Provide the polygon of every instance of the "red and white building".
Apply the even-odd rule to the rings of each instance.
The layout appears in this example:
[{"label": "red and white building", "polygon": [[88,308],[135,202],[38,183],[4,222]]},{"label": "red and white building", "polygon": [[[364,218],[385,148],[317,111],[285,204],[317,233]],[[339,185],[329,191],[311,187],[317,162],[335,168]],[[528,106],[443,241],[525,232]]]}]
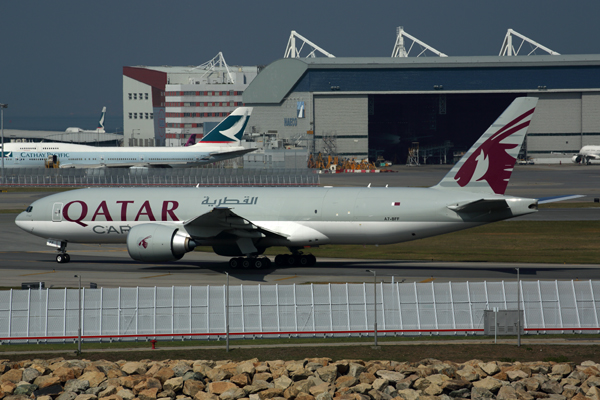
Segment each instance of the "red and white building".
[{"label": "red and white building", "polygon": [[124,145],[149,147],[156,146],[182,146],[192,134],[196,134],[196,141],[236,108],[243,105],[242,95],[246,88],[259,72],[259,68],[255,66],[227,66],[220,52],[213,60],[197,67],[148,67],[144,66],[132,67],[123,67],[123,104],[124,126]]}]

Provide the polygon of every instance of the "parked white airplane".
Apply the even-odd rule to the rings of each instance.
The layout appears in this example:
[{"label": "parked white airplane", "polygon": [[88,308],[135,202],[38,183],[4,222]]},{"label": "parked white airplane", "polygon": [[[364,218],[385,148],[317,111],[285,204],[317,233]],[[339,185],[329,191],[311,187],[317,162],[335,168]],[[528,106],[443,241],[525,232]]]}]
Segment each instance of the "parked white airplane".
[{"label": "parked white airplane", "polygon": [[67,243],[126,243],[129,254],[135,260],[157,262],[177,260],[200,244],[211,246],[217,254],[232,257],[229,262],[231,269],[239,266],[261,268],[270,264],[269,258],[258,258],[267,248],[273,246],[287,246],[293,254],[276,256],[276,264],[312,265],[316,260],[312,255],[303,255],[300,249],[327,244],[387,244],[425,238],[536,212],[539,200],[504,196],[507,185],[537,102],[537,98],[517,98],[438,184],[430,188],[358,188],[350,187],[290,188],[126,188],[82,189],[55,194],[36,201],[16,218],[16,224],[27,232],[48,239],[48,245],[58,248],[57,262],[68,262],[70,258],[66,251]]},{"label": "parked white airplane", "polygon": [[[242,107],[235,110],[197,143],[186,147],[97,147],[84,145],[61,143],[5,143],[4,158],[4,168],[27,167],[35,167],[86,168],[115,167],[185,167],[198,166],[241,156],[256,149],[247,149],[239,144],[251,114],[252,108]],[[104,109],[100,122],[100,129],[104,130],[103,125]]]},{"label": "parked white airplane", "polygon": [[95,130],[84,130],[80,128],[76,127],[70,127],[65,130],[65,132],[70,133],[105,133],[104,122],[106,111],[106,107],[104,106],[102,110],[97,129]]},{"label": "parked white airplane", "polygon": [[578,154],[572,157],[572,161],[575,163],[584,163],[589,165],[594,161],[600,161],[600,146],[596,145],[586,145],[588,146],[583,146],[580,150]]}]

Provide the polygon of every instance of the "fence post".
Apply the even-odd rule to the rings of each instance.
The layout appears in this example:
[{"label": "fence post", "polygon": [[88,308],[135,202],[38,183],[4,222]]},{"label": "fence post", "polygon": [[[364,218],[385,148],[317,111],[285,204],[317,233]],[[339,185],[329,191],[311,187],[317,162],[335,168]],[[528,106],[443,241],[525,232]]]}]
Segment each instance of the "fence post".
[{"label": "fence post", "polygon": [[330,320],[330,331],[333,331],[333,315],[332,304],[332,300],[331,283],[328,283],[328,288],[329,302]]},{"label": "fence post", "polygon": [[153,333],[156,334],[156,326],[157,308],[157,288],[155,285],[154,289],[154,293],[153,306],[154,310],[153,321]]},{"label": "fence post", "polygon": [[[102,335],[103,330],[102,327],[103,329],[102,323],[103,325],[103,287],[101,287],[100,290],[100,297],[99,316],[99,335]],[[102,341],[102,339],[99,340]]]},{"label": "fence post", "polygon": [[297,310],[298,306],[297,304],[296,289],[296,285],[294,282],[293,286],[293,290],[294,306],[294,313],[295,327],[295,331],[298,332],[298,325]]},{"label": "fence post", "polygon": [[539,299],[540,311],[540,312],[542,323],[543,328],[546,328],[544,314],[542,296],[541,289],[541,285],[539,279],[537,282]]},{"label": "fence post", "polygon": [[574,285],[574,281],[572,279],[571,282],[573,292],[575,308],[577,317],[578,327],[581,328],[581,323],[579,313],[579,309],[578,304],[577,297]]},{"label": "fence post", "polygon": [[436,329],[439,329],[437,313],[437,307],[435,294],[435,290],[433,281],[431,281],[431,286],[433,302],[434,312],[435,321],[435,325]]},{"label": "fence post", "polygon": [[[46,310],[45,317],[44,330],[45,336],[48,336],[48,322],[49,302],[49,290],[47,287],[46,292],[46,300],[45,298],[46,304]],[[47,339],[45,342],[47,343]]]},{"label": "fence post", "polygon": [[[418,294],[416,282],[413,282],[414,287],[415,299],[416,310],[417,320],[417,329],[421,330],[420,317],[420,307],[418,298]],[[421,334],[420,332],[419,335]]]},{"label": "fence post", "polygon": [[381,302],[381,307],[382,319],[381,317],[382,323],[382,329],[386,329],[385,307],[384,298],[384,288],[383,281],[380,282]]},{"label": "fence post", "polygon": [[[135,334],[138,335],[139,312],[139,286],[136,286],[136,293],[135,312]],[[138,340],[137,336],[136,338],[136,342]]]},{"label": "fence post", "polygon": [[593,287],[591,278],[589,281],[591,294],[593,307],[594,309],[594,314],[596,325],[596,327],[600,327],[599,324],[598,317],[596,309],[596,302]]},{"label": "fence post", "polygon": [[[351,329],[350,314],[349,295],[349,287],[348,283],[345,284],[346,292],[347,310],[347,328],[349,332]],[[348,334],[349,336],[351,335],[349,334]]]},{"label": "fence post", "polygon": [[[449,287],[450,301],[452,313],[452,317],[453,329],[457,330],[456,329],[455,308],[454,306],[453,297],[452,287],[452,283],[453,282],[449,281]],[[454,332],[455,336],[457,332]]]},{"label": "fence post", "polygon": [[469,312],[470,316],[471,328],[474,329],[474,323],[472,305],[470,293],[470,288],[469,281],[466,281],[468,298],[469,306]]},{"label": "fence post", "polygon": [[316,330],[316,321],[315,323],[316,315],[316,310],[314,296],[314,285],[315,284],[311,283],[311,297],[313,322],[312,327],[313,325],[313,332],[317,331]]},{"label": "fence post", "polygon": [[[396,285],[396,289],[398,301],[399,318],[400,324],[400,329],[403,330],[402,313],[401,306],[400,287],[400,283],[398,282],[396,282],[395,287]],[[402,335],[404,334],[402,331]]]},{"label": "fence post", "polygon": [[[259,283],[258,287],[258,291],[259,309],[259,326],[260,332],[263,332],[262,320],[263,315],[262,310],[262,287]],[[242,296],[242,300],[243,302],[243,298]],[[244,287],[241,285],[240,285],[240,286]]]},{"label": "fence post", "polygon": [[9,309],[8,328],[8,337],[12,337],[12,319],[13,299],[13,289],[10,289],[9,304]]},{"label": "fence post", "polygon": [[[63,336],[66,336],[67,316],[67,305],[68,307],[67,300],[67,289],[65,286],[64,292],[63,303],[64,307],[63,314]],[[65,342],[64,338],[63,340],[63,344]]]},{"label": "fence post", "polygon": [[277,321],[277,328],[278,332],[281,332],[280,321],[280,314],[279,303],[280,305],[279,296],[279,289],[278,284],[275,285],[276,295],[276,301]]}]

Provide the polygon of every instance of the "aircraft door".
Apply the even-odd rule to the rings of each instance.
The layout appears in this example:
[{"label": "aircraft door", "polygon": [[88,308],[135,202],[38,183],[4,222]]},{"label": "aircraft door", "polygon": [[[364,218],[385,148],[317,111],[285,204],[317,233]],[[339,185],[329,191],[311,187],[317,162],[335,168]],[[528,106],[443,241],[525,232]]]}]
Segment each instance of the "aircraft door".
[{"label": "aircraft door", "polygon": [[53,204],[52,217],[52,221],[55,222],[61,222],[62,220],[62,215],[63,203],[55,203]]}]

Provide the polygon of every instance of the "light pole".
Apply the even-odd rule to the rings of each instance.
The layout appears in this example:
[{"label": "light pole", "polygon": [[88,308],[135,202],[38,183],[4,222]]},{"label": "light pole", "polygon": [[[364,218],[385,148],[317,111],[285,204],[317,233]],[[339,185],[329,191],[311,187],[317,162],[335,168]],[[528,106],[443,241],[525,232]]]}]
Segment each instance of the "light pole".
[{"label": "light pole", "polygon": [[81,334],[82,310],[81,297],[82,299],[81,292],[81,277],[80,275],[76,275],[73,277],[79,278],[78,302],[79,303],[78,308],[79,309],[78,316],[78,346],[77,355],[81,355]]},{"label": "light pole", "polygon": [[227,275],[226,296],[226,313],[225,317],[226,327],[226,352],[229,352],[229,274],[230,273],[226,272],[224,273]]},{"label": "light pole", "polygon": [[1,135],[1,146],[2,152],[1,156],[2,178],[2,184],[5,184],[5,179],[4,160],[5,156],[4,145],[4,117],[3,119],[4,113],[4,109],[8,107],[8,104],[0,103],[0,114],[1,114],[0,118],[1,122],[0,121],[1,127],[0,126]]},{"label": "light pole", "polygon": [[520,332],[521,328],[520,307],[520,268],[515,268],[517,272],[517,307],[518,316],[517,333],[517,344],[519,348],[521,345],[521,337]]},{"label": "light pole", "polygon": [[374,277],[374,347],[378,347],[377,334],[377,284],[376,271],[374,270],[367,270],[365,271],[373,273]]}]

